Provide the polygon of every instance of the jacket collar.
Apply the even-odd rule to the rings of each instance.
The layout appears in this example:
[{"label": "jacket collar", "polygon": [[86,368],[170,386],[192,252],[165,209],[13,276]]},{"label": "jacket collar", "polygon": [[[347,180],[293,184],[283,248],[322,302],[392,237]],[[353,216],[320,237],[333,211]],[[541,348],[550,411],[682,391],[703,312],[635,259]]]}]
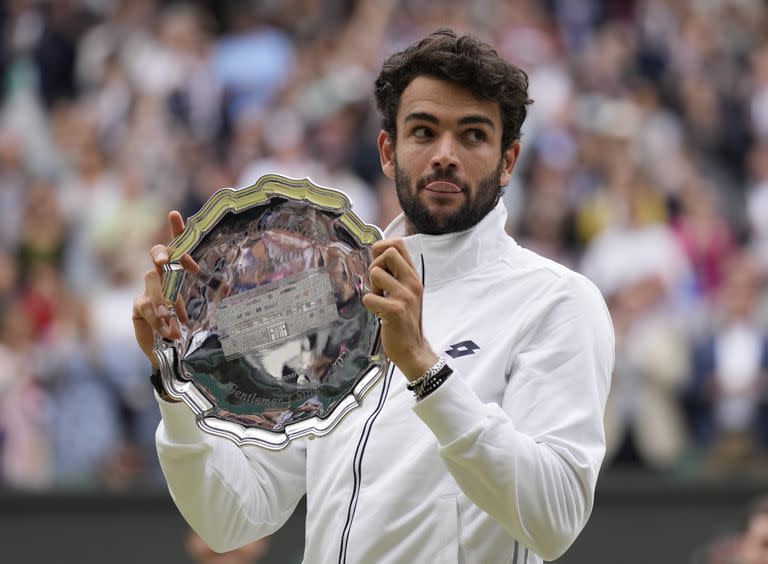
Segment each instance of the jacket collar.
[{"label": "jacket collar", "polygon": [[465,275],[478,268],[499,260],[508,254],[511,247],[518,246],[515,242],[505,231],[507,212],[503,202],[499,201],[495,208],[473,227],[468,230],[441,235],[418,234],[406,236],[405,214],[400,214],[384,231],[385,238],[402,238],[426,287],[434,286]]}]

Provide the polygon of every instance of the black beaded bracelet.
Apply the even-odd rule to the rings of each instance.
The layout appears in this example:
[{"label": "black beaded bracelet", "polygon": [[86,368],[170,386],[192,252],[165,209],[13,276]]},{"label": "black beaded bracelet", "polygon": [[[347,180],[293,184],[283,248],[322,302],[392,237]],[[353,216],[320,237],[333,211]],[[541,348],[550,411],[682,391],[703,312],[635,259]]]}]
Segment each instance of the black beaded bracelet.
[{"label": "black beaded bracelet", "polygon": [[453,372],[449,365],[444,365],[439,371],[429,378],[421,385],[418,388],[412,389],[416,397],[417,401],[419,401],[425,398],[441,386]]}]

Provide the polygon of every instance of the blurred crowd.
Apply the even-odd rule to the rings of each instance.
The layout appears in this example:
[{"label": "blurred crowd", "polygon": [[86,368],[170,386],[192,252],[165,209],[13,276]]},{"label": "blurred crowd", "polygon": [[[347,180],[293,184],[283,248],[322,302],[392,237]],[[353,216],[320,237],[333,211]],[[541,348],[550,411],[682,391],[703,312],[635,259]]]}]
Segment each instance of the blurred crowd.
[{"label": "blurred crowd", "polygon": [[0,488],[129,488],[161,484],[152,439],[159,416],[148,379],[149,365],[134,342],[130,317],[132,298],[141,291],[152,244],[170,240],[166,213],[173,208],[191,216],[217,188],[249,186],[263,173],[278,172],[346,191],[360,217],[383,228],[399,211],[393,186],[380,172],[376,143],[379,121],[372,100],[372,83],[385,56],[426,33],[445,26],[486,39],[529,73],[532,105],[524,130],[521,160],[503,198],[509,210],[508,232],[523,245],[587,274],[606,295],[617,333],[617,361],[606,420],[609,449],[605,464],[683,474],[731,476],[764,470],[768,441],[768,7],[760,0],[297,0],[171,2],[158,0],[7,0],[0,11]]}]

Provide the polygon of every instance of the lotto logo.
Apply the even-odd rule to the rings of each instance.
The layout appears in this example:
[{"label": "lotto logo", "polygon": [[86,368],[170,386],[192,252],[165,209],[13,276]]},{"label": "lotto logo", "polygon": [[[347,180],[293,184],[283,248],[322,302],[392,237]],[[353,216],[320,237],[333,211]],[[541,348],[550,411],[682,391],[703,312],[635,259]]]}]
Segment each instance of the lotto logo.
[{"label": "lotto logo", "polygon": [[455,359],[464,356],[474,354],[477,349],[478,351],[480,347],[471,340],[467,340],[451,345],[451,348],[444,352]]}]

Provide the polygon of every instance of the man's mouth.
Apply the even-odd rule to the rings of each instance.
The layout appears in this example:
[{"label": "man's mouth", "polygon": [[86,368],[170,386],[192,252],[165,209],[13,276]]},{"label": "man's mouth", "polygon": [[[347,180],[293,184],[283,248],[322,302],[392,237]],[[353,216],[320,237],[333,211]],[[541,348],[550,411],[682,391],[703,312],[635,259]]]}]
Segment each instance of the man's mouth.
[{"label": "man's mouth", "polygon": [[428,183],[425,187],[425,189],[432,192],[449,194],[450,193],[459,193],[463,190],[457,185],[450,182],[440,180],[442,181],[435,181]]}]

